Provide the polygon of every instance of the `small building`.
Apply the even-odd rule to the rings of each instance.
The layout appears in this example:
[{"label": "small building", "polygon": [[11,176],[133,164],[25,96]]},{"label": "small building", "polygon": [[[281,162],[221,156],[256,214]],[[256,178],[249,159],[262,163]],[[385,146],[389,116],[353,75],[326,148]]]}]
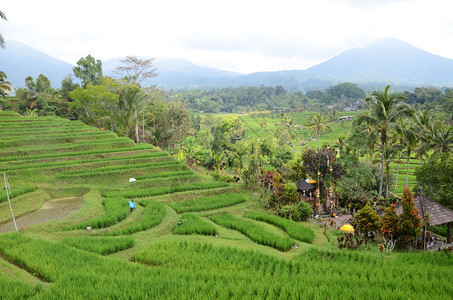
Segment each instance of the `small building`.
[{"label": "small building", "polygon": [[302,177],[301,179],[296,182],[296,187],[299,193],[307,197],[311,197],[314,190],[314,187],[303,179]]}]

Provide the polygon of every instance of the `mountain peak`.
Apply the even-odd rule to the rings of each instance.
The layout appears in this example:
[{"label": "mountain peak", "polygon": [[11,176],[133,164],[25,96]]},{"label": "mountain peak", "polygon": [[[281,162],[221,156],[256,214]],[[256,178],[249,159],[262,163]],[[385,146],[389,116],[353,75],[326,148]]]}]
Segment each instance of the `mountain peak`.
[{"label": "mountain peak", "polygon": [[452,83],[453,73],[453,60],[438,56],[418,48],[406,42],[390,37],[386,37],[378,40],[364,47],[356,48],[346,51],[339,55],[320,64],[308,69],[306,73],[310,76],[318,76],[357,82],[381,82],[416,85],[443,85]]}]

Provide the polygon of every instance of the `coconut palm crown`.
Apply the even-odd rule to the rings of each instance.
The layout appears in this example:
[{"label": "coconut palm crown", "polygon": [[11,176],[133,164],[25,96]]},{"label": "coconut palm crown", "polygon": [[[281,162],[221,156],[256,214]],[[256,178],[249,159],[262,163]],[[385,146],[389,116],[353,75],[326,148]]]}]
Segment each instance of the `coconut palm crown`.
[{"label": "coconut palm crown", "polygon": [[389,131],[396,126],[398,119],[402,117],[408,117],[413,115],[413,110],[408,105],[401,102],[407,98],[403,95],[397,94],[389,94],[388,91],[391,85],[387,85],[383,91],[374,91],[370,96],[365,99],[370,108],[371,114],[360,116],[356,121],[357,124],[367,123],[372,126],[373,130],[369,134],[377,134],[379,135],[381,150],[380,148],[381,158],[381,171],[379,185],[379,199],[382,195],[383,177],[384,175],[385,151],[387,144]]}]

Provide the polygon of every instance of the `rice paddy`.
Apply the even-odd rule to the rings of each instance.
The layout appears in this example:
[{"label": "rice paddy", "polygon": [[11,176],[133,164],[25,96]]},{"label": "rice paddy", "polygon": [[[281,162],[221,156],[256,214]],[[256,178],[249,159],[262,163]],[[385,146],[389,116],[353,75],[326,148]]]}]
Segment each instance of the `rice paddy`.
[{"label": "rice paddy", "polygon": [[[241,186],[218,181],[193,171],[167,153],[147,144],[134,144],[111,133],[93,129],[82,124],[53,117],[21,117],[13,113],[0,112],[0,170],[6,173],[11,187],[11,205],[16,215],[23,216],[50,211],[46,204],[76,199],[81,206],[75,212],[50,222],[44,218],[26,226],[18,221],[19,233],[0,233],[0,299],[150,299],[192,299],[196,298],[229,299],[245,298],[324,299],[340,298],[351,299],[449,299],[453,293],[450,276],[453,259],[451,253],[402,253],[382,254],[376,249],[353,251],[341,251],[330,241],[335,232],[330,228],[325,236],[322,227],[310,222],[298,223],[264,213],[259,199]],[[9,226],[9,208],[4,189],[0,189],[0,222]],[[128,205],[130,198],[135,198],[136,210],[131,211]]]}]

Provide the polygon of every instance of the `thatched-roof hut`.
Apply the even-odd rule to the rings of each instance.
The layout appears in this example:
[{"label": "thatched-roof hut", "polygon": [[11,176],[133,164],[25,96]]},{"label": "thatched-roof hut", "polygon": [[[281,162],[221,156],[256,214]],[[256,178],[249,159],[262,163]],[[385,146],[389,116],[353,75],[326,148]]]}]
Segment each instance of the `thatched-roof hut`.
[{"label": "thatched-roof hut", "polygon": [[296,186],[297,190],[302,191],[312,190],[314,187],[310,184],[306,182],[302,177],[301,179],[296,182]]},{"label": "thatched-roof hut", "polygon": [[307,197],[311,197],[314,190],[314,187],[303,179],[302,177],[301,179],[296,182],[296,187],[299,193],[303,196]]}]

